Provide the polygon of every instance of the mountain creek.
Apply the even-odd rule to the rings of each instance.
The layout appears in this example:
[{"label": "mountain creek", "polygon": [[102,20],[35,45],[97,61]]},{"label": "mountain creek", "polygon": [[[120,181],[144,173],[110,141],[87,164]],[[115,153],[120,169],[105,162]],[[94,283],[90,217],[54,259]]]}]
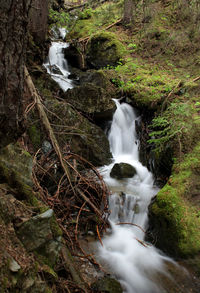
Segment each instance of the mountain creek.
[{"label": "mountain creek", "polygon": [[[171,26],[167,21],[172,9],[179,9],[166,1],[150,1],[148,12],[145,7],[136,16],[135,28],[126,26],[119,17],[123,1],[103,1],[93,6],[84,1],[75,4],[68,1],[50,1],[48,38],[41,41],[35,32],[28,35],[27,59],[24,74],[25,83],[23,95],[26,126],[23,133],[0,148],[0,293],[14,292],[27,293],[81,292],[134,293],[200,293],[200,182],[200,152],[199,63],[195,63],[194,69],[182,64],[174,49],[172,61],[168,60],[166,41],[168,37],[167,26]],[[113,16],[112,23],[107,23],[106,12]],[[189,56],[191,63],[193,53],[198,54],[195,48]],[[97,29],[97,24],[104,25],[104,29]],[[174,37],[174,46],[180,50]],[[182,62],[187,60],[180,52]],[[168,49],[173,47],[170,40]],[[67,22],[62,26],[62,18]]]}]

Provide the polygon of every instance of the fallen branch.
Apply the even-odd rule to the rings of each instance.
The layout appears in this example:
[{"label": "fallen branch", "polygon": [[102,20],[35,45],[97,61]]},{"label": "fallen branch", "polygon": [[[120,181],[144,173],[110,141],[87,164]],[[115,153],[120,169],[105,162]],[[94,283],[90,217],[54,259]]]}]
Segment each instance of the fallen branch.
[{"label": "fallen branch", "polygon": [[36,105],[41,119],[43,124],[45,127],[49,136],[55,151],[58,157],[62,167],[69,181],[71,187],[74,192],[73,184],[72,186],[71,179],[71,175],[68,168],[63,159],[63,157],[59,147],[59,145],[52,129],[50,123],[46,114],[40,98],[30,76],[26,67],[25,68],[25,78],[27,86],[28,89],[35,102]]},{"label": "fallen branch", "polygon": [[130,225],[135,226],[142,230],[142,232],[146,233],[143,228],[136,224],[126,222],[122,222],[120,223],[115,224],[118,225]]},{"label": "fallen branch", "polygon": [[[109,25],[105,28],[103,29],[106,30],[107,30],[114,26],[122,21],[122,19],[120,19],[115,22]],[[88,41],[90,38],[90,36],[89,36],[82,38],[78,39],[79,44],[81,42],[83,42]]]},{"label": "fallen branch", "polygon": [[192,80],[192,82],[196,82],[196,81],[200,80],[200,76],[198,77],[196,77],[196,78]]},{"label": "fallen branch", "polygon": [[122,18],[120,19],[106,27],[105,30],[109,29],[122,21]]}]

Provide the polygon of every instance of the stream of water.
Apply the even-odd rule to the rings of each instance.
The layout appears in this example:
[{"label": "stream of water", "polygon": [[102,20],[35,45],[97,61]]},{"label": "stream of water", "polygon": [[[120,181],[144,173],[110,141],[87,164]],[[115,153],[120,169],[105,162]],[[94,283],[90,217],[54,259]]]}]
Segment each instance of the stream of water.
[{"label": "stream of water", "polygon": [[74,87],[73,82],[72,80],[67,77],[71,74],[70,73],[68,63],[66,59],[64,57],[64,49],[68,47],[70,45],[69,44],[63,41],[66,35],[66,31],[64,28],[61,28],[57,31],[53,31],[53,36],[47,60],[43,64],[47,71],[47,73],[51,75],[52,79],[54,79],[65,92],[66,90]]},{"label": "stream of water", "polygon": [[[101,173],[112,193],[109,199],[109,208],[111,213],[109,217],[111,228],[107,235],[103,239],[103,246],[99,247],[100,256],[114,273],[118,278],[125,292],[130,293],[150,293],[163,292],[161,288],[154,283],[154,277],[156,273],[165,273],[165,261],[170,261],[170,259],[164,256],[153,246],[144,242],[145,233],[148,223],[148,207],[152,198],[159,190],[154,186],[154,182],[152,174],[139,161],[138,149],[139,145],[135,128],[135,121],[139,118],[132,107],[125,103],[120,104],[120,101],[115,100],[117,108],[114,114],[113,119],[108,137],[110,144],[110,148],[114,158],[112,164],[101,168]],[[114,164],[124,162],[135,167],[137,173],[133,178],[118,180],[110,177],[110,172]]]},{"label": "stream of water", "polygon": [[[150,293],[199,292],[198,288],[193,291],[189,290],[195,279],[189,279],[188,284],[183,284],[188,275],[186,271],[179,273],[184,277],[178,282],[184,285],[175,285],[174,281],[168,274],[166,268],[166,264],[178,267],[171,259],[165,256],[152,245],[145,242],[145,231],[148,225],[148,207],[152,198],[157,194],[158,189],[154,184],[153,175],[139,161],[139,142],[137,138],[135,127],[135,122],[140,119],[134,110],[130,105],[115,100],[117,108],[114,114],[108,137],[111,151],[113,156],[113,161],[110,165],[102,167],[100,171],[111,192],[109,199],[109,204],[110,214],[109,219],[111,228],[107,232],[103,239],[103,246],[99,245],[99,256],[108,269],[120,282],[123,288],[124,293]],[[73,81],[67,77],[70,73],[67,61],[65,60],[63,51],[68,45],[64,40],[66,33],[66,29],[60,29],[54,35],[47,60],[43,64],[48,72],[64,91],[74,87]],[[111,170],[115,163],[120,163],[122,162],[127,163],[133,166],[137,171],[135,177],[118,180],[110,177]],[[158,279],[158,275],[164,276],[171,280],[173,291],[169,291],[162,288]],[[177,288],[174,292],[175,287]]]}]

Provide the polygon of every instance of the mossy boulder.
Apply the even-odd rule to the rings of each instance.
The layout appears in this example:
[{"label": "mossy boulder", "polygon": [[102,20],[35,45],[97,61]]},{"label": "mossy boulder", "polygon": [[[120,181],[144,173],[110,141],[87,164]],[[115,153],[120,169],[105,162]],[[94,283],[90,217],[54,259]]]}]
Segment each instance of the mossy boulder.
[{"label": "mossy boulder", "polygon": [[112,278],[108,277],[103,277],[105,278],[100,279],[93,284],[92,283],[92,288],[93,292],[97,292],[114,293],[122,293],[123,291],[119,282]]},{"label": "mossy boulder", "polygon": [[125,163],[116,163],[111,170],[110,175],[110,177],[117,179],[130,178],[131,178],[136,174],[136,170],[132,165]]},{"label": "mossy boulder", "polygon": [[99,71],[90,71],[83,75],[80,79],[80,86],[70,89],[64,94],[64,98],[77,109],[84,113],[91,114],[107,113],[108,112],[112,113],[115,105],[112,99],[116,96],[116,91],[111,83],[105,75],[100,69]]},{"label": "mossy boulder", "polygon": [[200,192],[200,187],[198,179],[200,175],[200,160],[199,155],[200,149],[200,145],[197,145],[191,153],[185,156],[185,158],[181,163],[177,163],[173,168],[172,175],[166,185],[159,192],[155,201],[150,208],[150,227],[156,234],[157,242],[157,246],[166,252],[174,256],[182,257],[186,258],[200,256],[200,211],[199,204],[200,200],[199,196]]},{"label": "mossy boulder", "polygon": [[[97,166],[103,165],[109,163],[111,157],[108,140],[101,128],[88,121],[88,120],[66,103],[62,102],[54,101],[49,101],[47,107],[54,115],[50,113],[48,116],[50,121],[54,125],[54,130],[57,134],[56,136],[61,147],[66,147],[67,143],[70,147],[71,152],[75,153],[80,155],[93,164]],[[57,118],[61,116],[61,119]]]},{"label": "mossy boulder", "polygon": [[[53,211],[49,209],[45,212],[31,218],[20,225],[16,228],[17,234],[20,239],[24,245],[27,251],[35,251],[42,255],[46,257],[51,265],[55,264],[61,248],[61,242],[62,238],[61,237],[62,233],[59,228],[56,222]],[[55,230],[55,224],[58,227]]]},{"label": "mossy boulder", "polygon": [[[110,162],[111,155],[109,147],[109,143],[107,138],[102,129],[90,122],[78,112],[71,107],[68,103],[64,102],[60,102],[56,100],[47,100],[45,104],[46,108],[50,111],[47,112],[48,118],[56,135],[56,137],[61,148],[62,149],[70,149],[71,152],[77,154],[81,156],[96,166],[107,164]],[[33,120],[29,122],[34,125],[38,119],[37,112],[36,115],[32,115]],[[44,130],[42,130],[42,136],[44,141],[48,139],[46,134]]]},{"label": "mossy boulder", "polygon": [[93,35],[89,41],[87,47],[86,55],[87,63],[92,67],[97,69],[102,68],[108,66],[116,66],[117,64],[122,58],[125,53],[125,48],[122,43],[118,40],[115,34],[108,32],[102,31],[95,34]]},{"label": "mossy boulder", "polygon": [[33,185],[32,178],[32,165],[33,167],[32,159],[31,155],[26,151],[21,148],[18,144],[11,144],[6,147],[1,149],[0,152],[0,177],[3,182],[14,183],[15,179],[18,178],[18,181],[22,182],[26,185],[31,186]]},{"label": "mossy boulder", "polygon": [[20,292],[24,293],[33,292],[31,293],[40,292],[51,292],[51,290],[44,279],[40,277],[41,271],[44,272],[42,263],[39,264],[34,255],[27,251],[18,237],[15,229],[15,225],[31,217],[34,213],[34,207],[30,208],[30,204],[27,206],[25,201],[21,202],[16,198],[18,191],[10,187],[6,184],[0,184],[0,257],[1,261],[0,266],[0,283],[1,285],[0,292]]}]

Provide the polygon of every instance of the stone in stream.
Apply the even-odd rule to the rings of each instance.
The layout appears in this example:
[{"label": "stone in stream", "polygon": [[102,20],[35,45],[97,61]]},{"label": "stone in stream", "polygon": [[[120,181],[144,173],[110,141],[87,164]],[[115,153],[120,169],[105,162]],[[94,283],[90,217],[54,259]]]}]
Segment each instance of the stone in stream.
[{"label": "stone in stream", "polygon": [[130,178],[131,178],[137,173],[135,168],[131,165],[127,163],[116,163],[113,167],[110,173],[110,177],[117,179]]},{"label": "stone in stream", "polygon": [[61,75],[63,75],[61,71],[57,65],[55,64],[54,64],[50,66],[51,73]]}]

